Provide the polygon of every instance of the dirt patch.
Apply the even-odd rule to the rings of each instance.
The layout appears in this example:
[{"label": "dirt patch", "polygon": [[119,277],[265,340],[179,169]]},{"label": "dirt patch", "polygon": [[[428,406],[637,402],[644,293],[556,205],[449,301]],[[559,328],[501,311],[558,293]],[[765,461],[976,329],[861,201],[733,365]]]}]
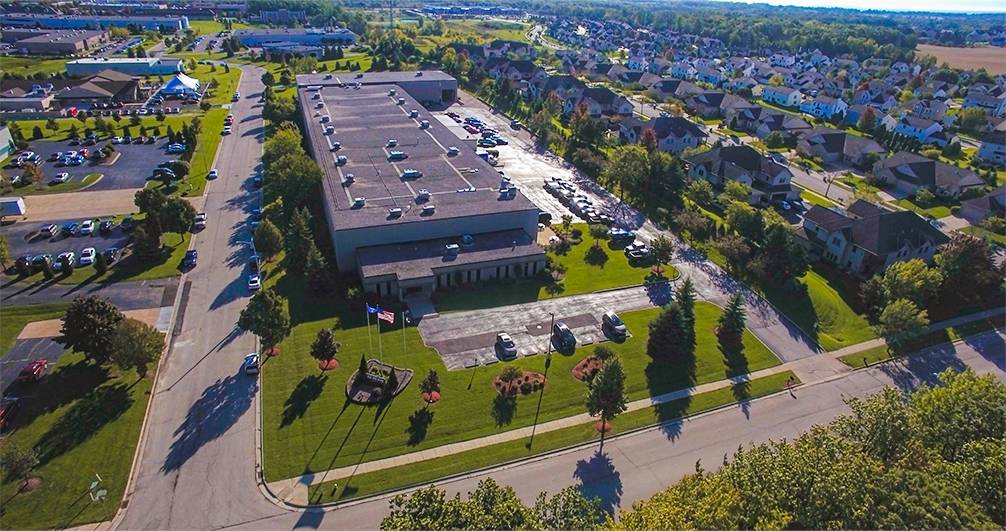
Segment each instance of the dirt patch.
[{"label": "dirt patch", "polygon": [[508,382],[504,382],[497,376],[493,381],[494,388],[499,395],[506,397],[513,397],[519,395],[527,395],[536,392],[542,388],[546,382],[544,374],[535,372],[525,371],[517,378]]},{"label": "dirt patch", "polygon": [[[23,329],[16,339],[32,339],[45,338],[59,336],[62,324],[60,319],[51,319],[47,320],[39,321],[28,323]],[[139,320],[151,326],[156,326],[160,315],[160,308],[148,308],[150,309],[132,310],[124,311],[123,314],[127,317]]]},{"label": "dirt patch", "polygon": [[39,488],[42,484],[42,478],[38,477],[31,477],[24,481],[20,486],[18,492],[21,493],[29,493]]},{"label": "dirt patch", "polygon": [[579,381],[584,382],[590,380],[601,369],[603,362],[595,356],[588,356],[576,364],[571,370],[572,376]]},{"label": "dirt patch", "polygon": [[134,196],[139,189],[121,189],[102,191],[80,191],[61,194],[45,194],[24,196],[27,214],[23,219],[28,220],[44,220],[65,219],[112,216],[132,213],[136,211]]}]

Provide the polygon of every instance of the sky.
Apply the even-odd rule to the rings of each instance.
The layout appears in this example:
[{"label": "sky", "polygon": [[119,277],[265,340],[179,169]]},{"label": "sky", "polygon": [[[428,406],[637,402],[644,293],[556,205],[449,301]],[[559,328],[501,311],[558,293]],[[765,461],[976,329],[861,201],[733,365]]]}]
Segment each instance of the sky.
[{"label": "sky", "polygon": [[730,0],[748,3],[763,3],[772,5],[810,7],[836,7],[858,9],[905,11],[964,12],[987,13],[991,12],[1006,13],[1006,0],[861,0]]}]

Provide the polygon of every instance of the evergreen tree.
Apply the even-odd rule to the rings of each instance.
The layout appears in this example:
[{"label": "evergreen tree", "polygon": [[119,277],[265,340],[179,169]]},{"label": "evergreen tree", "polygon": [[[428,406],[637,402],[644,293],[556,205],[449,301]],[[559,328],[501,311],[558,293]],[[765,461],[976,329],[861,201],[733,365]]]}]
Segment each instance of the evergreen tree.
[{"label": "evergreen tree", "polygon": [[305,271],[309,254],[314,245],[312,232],[310,228],[311,218],[306,208],[302,207],[294,211],[287,236],[285,240],[286,250],[286,266],[288,271],[295,275],[302,275]]},{"label": "evergreen tree", "polygon": [[649,335],[647,345],[647,354],[656,361],[672,361],[680,359],[693,351],[689,345],[690,337],[687,331],[686,320],[681,308],[676,302],[671,302],[649,325]]},{"label": "evergreen tree", "polygon": [[745,326],[746,316],[744,305],[744,299],[740,293],[735,293],[731,298],[718,323],[718,335],[723,342],[732,345],[736,345],[740,344]]},{"label": "evergreen tree", "polygon": [[675,296],[675,303],[680,307],[685,329],[686,345],[693,350],[696,344],[695,327],[695,304],[697,296],[692,280],[687,276],[679,288]]}]

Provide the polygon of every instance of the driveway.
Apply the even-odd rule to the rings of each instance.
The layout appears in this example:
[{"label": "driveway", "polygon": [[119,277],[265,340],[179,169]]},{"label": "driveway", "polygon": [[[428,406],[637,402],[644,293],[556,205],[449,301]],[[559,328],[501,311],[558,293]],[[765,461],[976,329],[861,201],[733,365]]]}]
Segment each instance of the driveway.
[{"label": "driveway", "polygon": [[669,301],[671,290],[670,284],[663,283],[644,287],[637,287],[545,300],[523,304],[423,317],[419,324],[419,330],[425,343],[438,351],[449,370],[495,363],[499,360],[494,344],[497,332],[506,332],[511,336],[521,357],[544,353],[548,348],[551,317],[554,313],[556,322],[565,322],[574,334],[580,347],[609,340],[601,326],[601,315],[608,310],[619,312],[661,305]]}]

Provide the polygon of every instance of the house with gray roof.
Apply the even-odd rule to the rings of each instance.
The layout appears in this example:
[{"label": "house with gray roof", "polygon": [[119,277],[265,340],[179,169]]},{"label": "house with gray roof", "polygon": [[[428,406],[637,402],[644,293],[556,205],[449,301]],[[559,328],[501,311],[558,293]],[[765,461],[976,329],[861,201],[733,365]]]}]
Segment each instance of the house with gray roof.
[{"label": "house with gray roof", "polygon": [[814,128],[801,133],[797,145],[797,151],[809,157],[819,157],[827,163],[842,163],[859,166],[866,160],[866,155],[871,153],[882,156],[886,151],[881,145],[874,140],[831,128]]},{"label": "house with gray roof", "polygon": [[986,183],[971,170],[948,164],[906,151],[902,151],[874,164],[872,172],[875,179],[886,184],[890,184],[903,193],[914,194],[921,189],[926,189],[938,195],[946,197],[956,197],[968,189],[979,187]]},{"label": "house with gray roof", "polygon": [[747,202],[753,205],[765,205],[772,201],[798,199],[799,193],[791,184],[792,174],[787,167],[763,155],[748,145],[740,146],[723,146],[686,158],[685,163],[689,178],[693,180],[703,179],[718,187],[724,187],[728,181],[737,181],[749,186],[752,190]]},{"label": "house with gray roof", "polygon": [[978,223],[988,218],[996,216],[1001,218],[1006,216],[1006,185],[1002,185],[986,195],[962,201],[958,214],[972,223]]},{"label": "house with gray roof", "polygon": [[851,273],[867,277],[883,272],[894,263],[918,258],[930,263],[939,246],[947,242],[949,238],[915,213],[910,211],[890,211],[869,202],[858,200],[844,210],[816,205],[805,213],[802,225],[796,233],[799,239],[809,250],[812,257],[826,260]]},{"label": "house with gray roof", "polygon": [[681,117],[659,117],[645,122],[633,117],[627,117],[619,125],[619,135],[621,140],[628,143],[637,143],[642,137],[645,130],[653,130],[657,140],[657,149],[676,154],[688,149],[693,149],[702,144],[708,135],[699,127],[688,119]]}]

